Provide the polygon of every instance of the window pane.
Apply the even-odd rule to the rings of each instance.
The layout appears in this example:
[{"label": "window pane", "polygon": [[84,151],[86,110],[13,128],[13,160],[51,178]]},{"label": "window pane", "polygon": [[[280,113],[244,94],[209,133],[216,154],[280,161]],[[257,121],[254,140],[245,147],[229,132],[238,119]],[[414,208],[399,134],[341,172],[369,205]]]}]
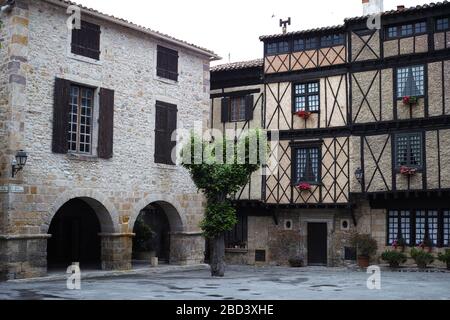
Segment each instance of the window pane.
[{"label": "window pane", "polygon": [[401,235],[408,245],[410,244],[411,231],[411,227],[410,222],[411,224],[410,216],[410,212],[408,211],[401,211],[400,214],[400,219]]},{"label": "window pane", "polygon": [[245,110],[245,97],[239,97],[237,98],[232,98],[231,101],[231,121],[236,121],[234,122],[240,121],[244,121],[246,117]]},{"label": "window pane", "polygon": [[321,46],[323,47],[327,47],[332,45],[332,41],[333,37],[331,35],[329,36],[323,36],[321,39]]},{"label": "window pane", "polygon": [[391,244],[395,241],[398,240],[398,211],[391,210],[393,211],[389,211],[388,226],[388,234],[389,236],[388,243]]},{"label": "window pane", "polygon": [[426,227],[426,215],[425,211],[417,211],[416,214],[416,245],[417,245],[421,244],[424,240],[425,239]]},{"label": "window pane", "polygon": [[308,103],[309,111],[314,112],[319,111],[319,96],[317,95],[313,95],[308,97]]},{"label": "window pane", "polygon": [[389,27],[388,30],[388,37],[393,38],[398,36],[397,29],[398,31],[397,27]]},{"label": "window pane", "polygon": [[422,163],[422,134],[403,134],[396,136],[396,159],[398,167],[402,166],[421,167]]},{"label": "window pane", "polygon": [[421,135],[410,135],[409,137],[410,151],[410,157],[409,162],[408,164],[412,166],[421,166],[422,156],[422,150]]},{"label": "window pane", "polygon": [[445,247],[446,247],[450,246],[450,211],[446,210],[443,214],[443,243]]},{"label": "window pane", "polygon": [[267,54],[276,54],[277,52],[277,43],[269,43],[267,46]]},{"label": "window pane", "polygon": [[295,108],[296,112],[301,111],[305,111],[306,109],[306,98],[305,96],[295,97]]},{"label": "window pane", "polygon": [[305,94],[306,92],[306,85],[302,84],[298,85],[296,85],[295,90],[297,95],[300,94]]},{"label": "window pane", "polygon": [[401,26],[401,36],[409,36],[413,35],[413,26],[412,24],[409,24]]},{"label": "window pane", "polygon": [[289,51],[289,44],[290,43],[282,41],[284,42],[279,42],[278,47],[278,52],[281,53],[288,53]]},{"label": "window pane", "polygon": [[399,68],[397,71],[397,88],[398,90],[397,94],[399,98],[409,96],[420,96],[424,95],[424,66],[417,66],[415,67]]},{"label": "window pane", "polygon": [[319,85],[318,82],[311,82],[313,83],[295,85],[295,112],[302,111],[306,111],[315,112],[319,111],[320,107]]},{"label": "window pane", "polygon": [[301,51],[305,49],[305,44],[304,39],[296,39],[298,40],[294,40],[294,51]]},{"label": "window pane", "polygon": [[441,18],[443,19],[438,19],[436,23],[436,27],[437,31],[443,31],[449,29],[449,18]]},{"label": "window pane", "polygon": [[416,23],[415,26],[415,34],[425,33],[426,31],[426,22],[419,22],[421,23]]},{"label": "window pane", "polygon": [[436,211],[429,211],[428,214],[428,236],[434,246],[437,246],[438,242],[438,212]]},{"label": "window pane", "polygon": [[319,91],[319,85],[316,81],[315,83],[309,83],[308,86],[308,93],[315,93]]},{"label": "window pane", "polygon": [[307,38],[309,39],[305,39],[305,48],[308,49],[316,49],[318,46],[318,39],[316,38]]},{"label": "window pane", "polygon": [[404,166],[408,165],[408,140],[407,136],[397,136],[397,140],[396,142],[397,144],[396,148],[397,152],[396,154],[397,160],[397,166]]},{"label": "window pane", "polygon": [[305,182],[319,182],[319,148],[298,148],[296,154],[295,164],[296,166],[296,183]]}]

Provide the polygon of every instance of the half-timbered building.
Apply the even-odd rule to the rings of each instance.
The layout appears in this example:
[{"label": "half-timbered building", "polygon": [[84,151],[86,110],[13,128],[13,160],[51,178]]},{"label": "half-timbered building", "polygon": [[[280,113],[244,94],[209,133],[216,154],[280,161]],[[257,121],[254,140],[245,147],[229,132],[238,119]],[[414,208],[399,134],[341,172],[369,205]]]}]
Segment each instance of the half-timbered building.
[{"label": "half-timbered building", "polygon": [[[369,30],[368,16],[346,19],[343,25],[260,37],[265,47],[263,60],[223,65],[212,69],[212,125],[215,129],[258,127],[278,132],[278,170],[260,175],[235,197],[240,222],[227,238],[227,257],[231,262],[286,264],[290,258],[301,256],[310,265],[341,265],[356,258],[350,243],[351,234],[357,231],[371,234],[378,242],[380,252],[397,240],[403,238],[410,247],[428,240],[437,252],[450,246],[450,169],[450,153],[447,146],[450,141],[450,3],[444,2],[411,8],[399,7],[395,10],[381,13],[381,24]],[[245,107],[242,117],[236,116],[238,105]]]}]

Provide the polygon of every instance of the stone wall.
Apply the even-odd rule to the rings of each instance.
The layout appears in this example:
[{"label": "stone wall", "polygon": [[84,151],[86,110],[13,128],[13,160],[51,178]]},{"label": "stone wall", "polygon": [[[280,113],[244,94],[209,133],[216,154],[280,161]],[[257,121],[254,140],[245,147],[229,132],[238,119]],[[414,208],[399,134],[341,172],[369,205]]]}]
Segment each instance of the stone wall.
[{"label": "stone wall", "polygon": [[[10,81],[6,91],[0,88],[1,185],[18,186],[5,193],[0,193],[2,204],[0,234],[7,235],[0,240],[2,262],[8,261],[8,272],[10,278],[28,277],[35,267],[25,268],[15,264],[32,258],[12,257],[8,248],[23,248],[22,239],[33,236],[45,237],[54,214],[68,200],[79,197],[98,204],[98,208],[94,208],[100,220],[103,232],[115,234],[103,241],[103,257],[107,256],[105,268],[128,268],[131,256],[128,234],[134,229],[132,224],[123,226],[122,221],[134,221],[141,210],[151,202],[160,201],[172,205],[180,217],[180,233],[194,233],[179,262],[186,263],[198,262],[204,245],[199,234],[199,222],[203,215],[203,196],[198,193],[186,170],[180,167],[154,164],[155,101],[159,100],[178,105],[178,128],[193,128],[195,120],[205,127],[209,114],[209,57],[202,56],[183,48],[178,48],[151,37],[111,23],[84,16],[82,18],[101,25],[101,56],[99,62],[70,54],[70,33],[66,26],[67,16],[64,9],[41,1],[18,0],[0,36],[5,47],[0,54],[0,82]],[[90,157],[79,157],[52,153],[53,96],[55,76],[83,84],[115,90],[114,139],[114,154],[112,159],[106,160]],[[179,50],[179,81],[175,83],[156,77],[156,48],[158,44]],[[14,179],[10,179],[10,164],[13,154],[22,148],[30,155],[25,169]],[[35,251],[30,243],[26,246],[30,251],[45,255],[46,250],[42,244]],[[180,241],[179,246],[183,246],[185,241]],[[115,253],[108,251],[112,246]],[[189,257],[192,249],[194,258]]]}]

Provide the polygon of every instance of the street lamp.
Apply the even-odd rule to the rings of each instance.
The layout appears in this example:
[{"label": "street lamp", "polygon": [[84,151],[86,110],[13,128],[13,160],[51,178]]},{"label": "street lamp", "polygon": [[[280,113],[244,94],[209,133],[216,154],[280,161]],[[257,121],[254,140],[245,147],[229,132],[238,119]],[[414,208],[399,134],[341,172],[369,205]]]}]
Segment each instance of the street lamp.
[{"label": "street lamp", "polygon": [[23,150],[21,150],[17,152],[17,153],[14,160],[12,162],[12,177],[14,178],[16,174],[24,168],[26,164],[28,156],[26,152]]},{"label": "street lamp", "polygon": [[364,173],[362,169],[361,168],[357,168],[355,172],[355,176],[357,180],[360,184],[362,184],[363,176],[364,178]]}]

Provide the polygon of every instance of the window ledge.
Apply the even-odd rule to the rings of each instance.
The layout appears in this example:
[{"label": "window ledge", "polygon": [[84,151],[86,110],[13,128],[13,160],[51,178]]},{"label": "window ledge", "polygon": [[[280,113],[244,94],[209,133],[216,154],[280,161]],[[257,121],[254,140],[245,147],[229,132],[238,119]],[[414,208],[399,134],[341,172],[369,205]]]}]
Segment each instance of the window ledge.
[{"label": "window ledge", "polygon": [[155,75],[154,79],[162,83],[170,85],[177,85],[177,86],[179,85],[179,81],[176,81],[165,78]]},{"label": "window ledge", "polygon": [[91,155],[78,154],[74,153],[69,153],[65,156],[70,160],[82,161],[91,162],[98,162],[99,160],[99,158],[95,156]]},{"label": "window ledge", "polygon": [[227,253],[248,253],[248,249],[240,248],[226,248],[225,251]]},{"label": "window ledge", "polygon": [[103,62],[99,60],[97,60],[79,55],[74,54],[70,52],[69,51],[67,55],[68,57],[68,58],[79,61],[91,64],[101,66],[103,65]]}]

